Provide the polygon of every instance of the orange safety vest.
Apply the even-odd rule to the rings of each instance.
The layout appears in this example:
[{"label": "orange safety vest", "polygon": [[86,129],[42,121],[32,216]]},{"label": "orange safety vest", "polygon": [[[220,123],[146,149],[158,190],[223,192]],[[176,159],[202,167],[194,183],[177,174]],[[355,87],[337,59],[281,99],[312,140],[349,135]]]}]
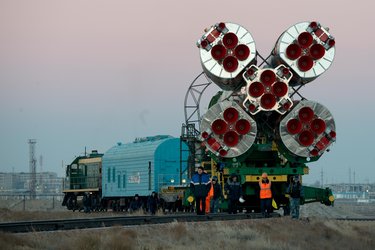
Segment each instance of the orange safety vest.
[{"label": "orange safety vest", "polygon": [[[206,211],[204,212],[209,213],[210,211],[210,201],[212,198],[214,194],[214,190],[212,182],[211,183],[211,188],[206,198],[206,205],[205,209]],[[202,203],[200,206],[201,210],[202,208]]]},{"label": "orange safety vest", "polygon": [[268,182],[270,183],[264,183],[261,181],[259,182],[260,190],[260,199],[263,199],[272,198],[271,183],[271,181]]}]

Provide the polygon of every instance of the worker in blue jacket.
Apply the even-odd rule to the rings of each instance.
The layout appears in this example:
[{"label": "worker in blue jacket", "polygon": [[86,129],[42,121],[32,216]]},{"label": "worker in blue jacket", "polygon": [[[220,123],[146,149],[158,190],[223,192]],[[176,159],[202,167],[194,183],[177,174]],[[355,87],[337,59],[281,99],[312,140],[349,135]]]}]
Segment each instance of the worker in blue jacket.
[{"label": "worker in blue jacket", "polygon": [[228,213],[231,214],[237,214],[238,207],[238,203],[240,198],[242,199],[242,188],[241,184],[238,180],[238,176],[236,174],[232,173],[227,183],[226,183],[224,188],[228,198]]},{"label": "worker in blue jacket", "polygon": [[194,195],[196,203],[196,209],[197,215],[203,215],[205,214],[206,206],[206,198],[211,187],[211,184],[210,179],[208,174],[204,172],[204,169],[202,166],[198,167],[198,171],[192,176],[190,187],[191,191]]}]

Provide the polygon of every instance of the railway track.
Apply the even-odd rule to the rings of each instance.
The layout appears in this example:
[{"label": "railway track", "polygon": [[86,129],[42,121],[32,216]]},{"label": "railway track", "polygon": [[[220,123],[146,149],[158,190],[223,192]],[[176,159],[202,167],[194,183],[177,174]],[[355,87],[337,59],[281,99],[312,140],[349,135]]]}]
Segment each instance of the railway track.
[{"label": "railway track", "polygon": [[[38,221],[28,221],[14,222],[0,223],[0,231],[14,233],[21,233],[47,231],[68,230],[78,229],[99,228],[115,226],[127,226],[168,223],[176,222],[191,222],[214,221],[236,220],[255,219],[260,219],[264,217],[259,213],[252,213],[248,214],[238,214],[234,215],[224,214],[217,214],[201,216],[193,214],[166,215],[162,216],[132,216],[110,217],[95,218],[73,219],[66,219]],[[375,221],[375,218],[351,218],[334,218],[335,220],[346,221]],[[273,213],[270,217],[280,217],[279,213]]]},{"label": "railway track", "polygon": [[375,221],[375,218],[356,218],[352,217],[354,218],[336,218],[336,220],[347,221]]},{"label": "railway track", "polygon": [[[234,215],[224,214],[201,215],[189,214],[169,215],[159,216],[133,216],[111,217],[94,218],[74,219],[66,219],[38,221],[9,222],[5,223],[0,223],[0,231],[6,232],[17,233],[32,232],[47,231],[68,230],[79,229],[96,228],[116,226],[129,226],[138,225],[155,224],[175,222],[187,222],[210,221],[240,220],[249,219],[259,219],[264,217],[259,213],[250,213],[248,214],[238,214]],[[280,217],[278,213],[273,213],[271,217]]]}]

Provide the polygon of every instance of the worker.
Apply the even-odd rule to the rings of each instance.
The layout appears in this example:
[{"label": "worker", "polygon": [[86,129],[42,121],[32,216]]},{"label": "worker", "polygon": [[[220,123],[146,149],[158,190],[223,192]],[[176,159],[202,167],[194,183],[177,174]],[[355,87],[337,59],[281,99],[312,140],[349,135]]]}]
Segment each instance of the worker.
[{"label": "worker", "polygon": [[90,213],[91,211],[91,200],[88,192],[85,192],[83,196],[83,200],[84,212],[86,213]]},{"label": "worker", "polygon": [[[214,192],[212,184],[212,180],[210,186],[211,187],[209,191],[207,197],[206,195],[205,204],[206,204],[205,211],[206,214],[210,213],[210,209],[211,199],[213,198]],[[201,205],[201,211],[202,209],[202,203]],[[203,172],[206,173],[206,171]]]},{"label": "worker", "polygon": [[190,185],[190,189],[192,194],[194,195],[196,203],[196,211],[197,215],[204,215],[206,210],[206,198],[211,187],[211,182],[208,174],[204,172],[204,168],[201,166],[199,166],[197,171],[193,176]]},{"label": "worker", "polygon": [[268,218],[270,215],[271,210],[272,212],[272,193],[271,188],[272,184],[268,177],[267,173],[263,172],[261,177],[262,177],[260,181],[259,180],[260,192],[260,204],[261,210],[263,217]]},{"label": "worker", "polygon": [[290,204],[291,213],[292,219],[299,219],[299,215],[300,205],[301,201],[304,201],[304,190],[299,180],[299,176],[294,176],[293,178],[292,176],[292,181],[287,188],[287,194],[289,194]]},{"label": "worker", "polygon": [[210,212],[212,213],[216,213],[218,212],[219,204],[219,200],[223,198],[223,196],[221,186],[218,182],[218,178],[217,176],[213,176],[212,179],[212,181],[210,193],[212,192],[212,197],[210,201]]},{"label": "worker", "polygon": [[231,176],[225,186],[225,192],[227,193],[228,197],[228,213],[231,214],[237,214],[238,207],[238,203],[240,198],[242,199],[242,187],[240,183],[238,182],[238,178],[236,174],[232,173]]},{"label": "worker", "polygon": [[143,204],[142,205],[142,200],[140,198],[138,194],[135,194],[134,198],[131,202],[129,208],[130,212],[135,212],[141,209]]},{"label": "worker", "polygon": [[155,215],[159,201],[158,197],[155,191],[154,190],[148,198],[147,203],[148,211],[152,214],[150,215]]}]

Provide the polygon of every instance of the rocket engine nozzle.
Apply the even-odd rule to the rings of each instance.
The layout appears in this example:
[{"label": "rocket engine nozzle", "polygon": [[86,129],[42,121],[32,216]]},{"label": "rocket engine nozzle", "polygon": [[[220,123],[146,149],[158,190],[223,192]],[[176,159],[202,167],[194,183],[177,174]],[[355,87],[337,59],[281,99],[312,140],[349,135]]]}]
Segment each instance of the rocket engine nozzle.
[{"label": "rocket engine nozzle", "polygon": [[233,56],[226,56],[222,64],[224,69],[228,72],[231,73],[237,70],[239,64],[237,59]]},{"label": "rocket engine nozzle", "polygon": [[325,48],[320,44],[315,44],[311,46],[310,51],[309,51],[311,56],[313,60],[318,60],[322,58],[325,54]]},{"label": "rocket engine nozzle", "polygon": [[299,134],[302,129],[302,123],[297,119],[292,119],[288,121],[287,124],[286,129],[287,127],[287,132],[292,135]]},{"label": "rocket engine nozzle", "polygon": [[241,135],[244,135],[250,132],[251,128],[251,125],[249,121],[244,119],[241,119],[237,121],[235,127],[237,133]]},{"label": "rocket engine nozzle", "polygon": [[259,97],[263,95],[265,91],[265,89],[262,83],[258,82],[253,82],[249,87],[249,92],[250,96],[255,98]]},{"label": "rocket engine nozzle", "polygon": [[241,44],[237,46],[236,47],[234,51],[234,54],[236,58],[240,61],[244,61],[245,60],[249,57],[250,53],[250,51],[249,47],[243,44]]},{"label": "rocket engine nozzle", "polygon": [[219,61],[225,58],[226,54],[227,54],[227,50],[226,49],[223,45],[219,44],[218,44],[214,46],[213,47],[211,50],[211,54],[212,58],[218,61]]},{"label": "rocket engine nozzle", "polygon": [[319,135],[323,133],[326,129],[326,122],[323,120],[319,118],[315,118],[317,119],[312,120],[310,125],[311,129],[315,134]]},{"label": "rocket engine nozzle", "polygon": [[301,33],[300,33],[297,39],[298,43],[302,49],[307,48],[311,46],[313,42],[313,38],[311,34],[308,32],[303,32]]},{"label": "rocket engine nozzle", "polygon": [[237,121],[239,114],[237,109],[233,108],[228,108],[224,111],[223,115],[224,119],[228,122],[231,123],[235,123],[233,122]]},{"label": "rocket engine nozzle", "polygon": [[284,82],[276,82],[272,87],[273,93],[274,93],[276,97],[281,97],[285,96],[288,92],[288,85]]},{"label": "rocket engine nozzle", "polygon": [[226,132],[227,128],[227,124],[224,120],[220,119],[215,120],[212,124],[212,130],[215,134],[220,135],[224,134]]},{"label": "rocket engine nozzle", "polygon": [[227,49],[233,49],[237,46],[238,42],[238,38],[234,33],[230,32],[226,34],[225,34],[222,40],[222,42]]},{"label": "rocket engine nozzle", "polygon": [[302,51],[301,47],[297,44],[290,44],[286,49],[286,54],[287,58],[291,60],[295,60],[301,56],[302,52]]},{"label": "rocket engine nozzle", "polygon": [[312,58],[308,56],[302,56],[298,59],[297,63],[299,70],[303,72],[309,71],[313,66],[314,63]]},{"label": "rocket engine nozzle", "polygon": [[239,141],[239,137],[237,133],[234,131],[228,131],[228,132],[224,134],[224,138],[223,140],[225,144],[229,147],[233,147],[237,145]]}]

